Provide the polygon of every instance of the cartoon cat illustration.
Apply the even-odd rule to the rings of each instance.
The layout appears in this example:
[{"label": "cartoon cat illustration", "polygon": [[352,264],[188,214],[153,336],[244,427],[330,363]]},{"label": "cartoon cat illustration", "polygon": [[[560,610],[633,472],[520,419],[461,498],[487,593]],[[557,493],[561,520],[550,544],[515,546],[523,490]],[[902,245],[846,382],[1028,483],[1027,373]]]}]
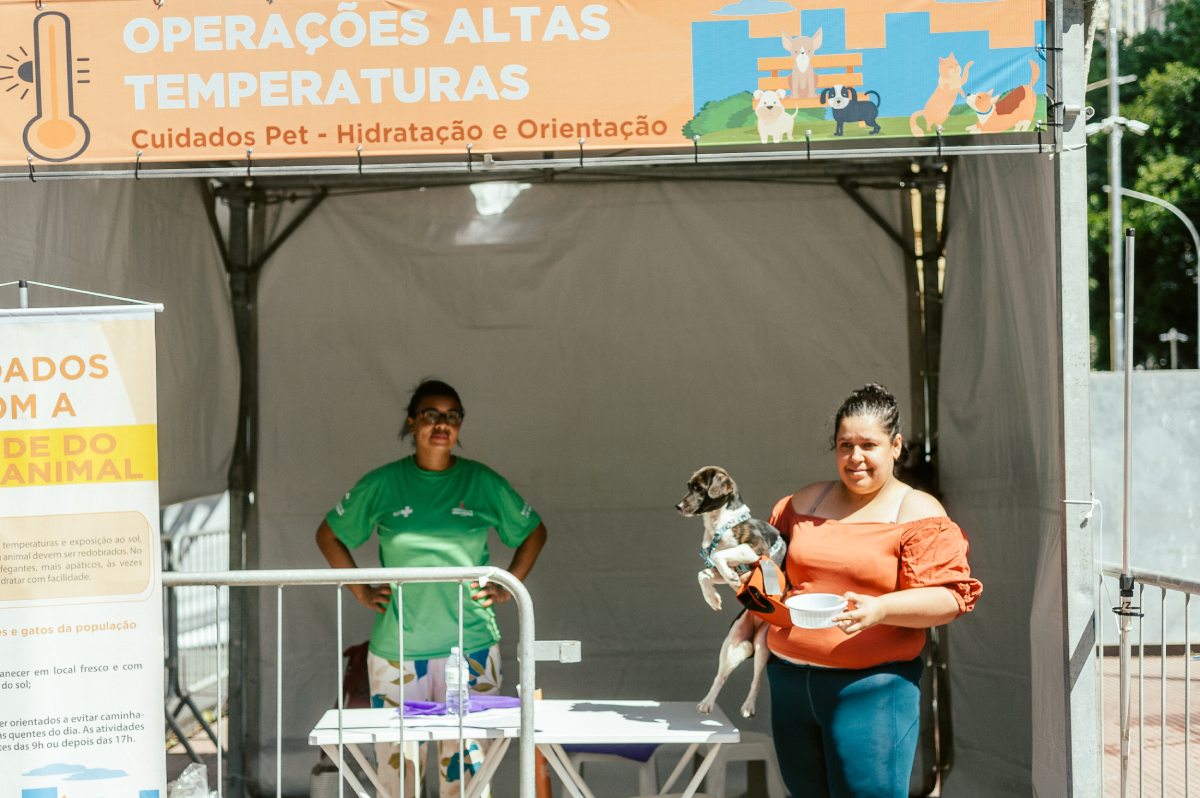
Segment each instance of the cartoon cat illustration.
[{"label": "cartoon cat illustration", "polygon": [[1029,131],[1032,125],[1037,103],[1037,97],[1034,87],[1039,76],[1039,68],[1035,61],[1029,60],[1032,75],[1029,84],[1016,87],[997,99],[995,89],[966,95],[966,104],[977,113],[977,124],[969,126],[965,130],[974,133],[988,133],[1012,131]]},{"label": "cartoon cat illustration", "polygon": [[811,56],[822,46],[823,30],[819,28],[812,37],[782,35],[782,43],[792,58],[793,64],[790,74],[789,96],[796,98],[816,97],[816,75]]},{"label": "cartoon cat illustration", "polygon": [[[938,59],[938,82],[936,88],[927,101],[923,109],[913,113],[910,119],[910,128],[913,136],[922,136],[932,132],[946,121],[968,77],[969,72],[974,62],[969,60],[961,69],[954,54],[950,53],[948,57]],[[918,117],[922,117],[929,131],[924,130],[917,122]]]}]

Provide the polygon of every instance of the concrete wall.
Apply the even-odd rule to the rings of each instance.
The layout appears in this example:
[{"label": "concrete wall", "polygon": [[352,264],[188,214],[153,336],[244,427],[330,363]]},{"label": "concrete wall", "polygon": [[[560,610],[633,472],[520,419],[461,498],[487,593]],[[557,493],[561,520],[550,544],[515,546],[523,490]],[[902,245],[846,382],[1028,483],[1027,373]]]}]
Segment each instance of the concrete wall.
[{"label": "concrete wall", "polygon": [[[1132,385],[1133,439],[1130,567],[1148,570],[1200,581],[1200,371],[1192,370],[1135,371]],[[1123,374],[1099,371],[1091,376],[1092,453],[1093,489],[1101,505],[1093,517],[1096,559],[1120,565],[1122,559],[1123,475]],[[1160,642],[1159,590],[1146,587],[1143,603],[1147,614],[1142,624],[1145,643]],[[1103,640],[1107,643],[1116,642],[1116,617],[1107,610],[1119,602],[1115,580],[1106,580],[1106,589],[1100,598]],[[1166,608],[1167,644],[1184,643],[1182,598],[1168,595]],[[1200,640],[1200,623],[1192,619],[1192,641]]]}]

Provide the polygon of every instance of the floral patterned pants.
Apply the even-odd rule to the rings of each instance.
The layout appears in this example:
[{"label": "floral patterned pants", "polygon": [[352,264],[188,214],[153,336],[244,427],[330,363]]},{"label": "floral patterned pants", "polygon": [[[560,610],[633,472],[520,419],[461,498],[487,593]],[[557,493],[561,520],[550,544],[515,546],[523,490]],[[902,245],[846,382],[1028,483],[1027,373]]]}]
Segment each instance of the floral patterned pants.
[{"label": "floral patterned pants", "polygon": [[[445,701],[445,658],[406,661],[402,664],[368,653],[368,668],[372,706],[378,708],[398,706],[402,683],[404,699],[414,701]],[[470,778],[483,766],[483,751],[475,740],[462,740],[462,762],[458,740],[438,741],[439,798],[455,798],[470,789]],[[469,688],[473,693],[494,694],[499,691],[501,679],[501,661],[498,645],[468,653]],[[400,798],[400,745],[378,743],[375,747],[378,776],[385,791],[379,798]],[[405,743],[405,780],[403,798],[416,798],[413,775],[417,761],[425,762],[425,744]],[[481,798],[489,798],[490,792],[486,789]]]}]

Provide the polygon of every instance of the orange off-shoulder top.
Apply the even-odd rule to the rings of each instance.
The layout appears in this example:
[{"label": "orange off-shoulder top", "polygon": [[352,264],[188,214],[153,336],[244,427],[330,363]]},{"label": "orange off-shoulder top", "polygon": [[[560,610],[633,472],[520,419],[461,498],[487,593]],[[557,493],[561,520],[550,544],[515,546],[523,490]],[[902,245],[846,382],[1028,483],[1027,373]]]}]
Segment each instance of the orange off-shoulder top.
[{"label": "orange off-shoulder top", "polygon": [[[802,592],[842,593],[852,591],[870,596],[911,588],[941,586],[952,592],[961,613],[970,611],[983,590],[980,582],[971,577],[968,559],[969,544],[962,530],[947,517],[933,517],[907,522],[843,522],[796,513],[790,495],[777,503],[769,520],[788,541],[785,566],[789,595]],[[773,624],[768,635],[769,650],[788,659],[829,667],[858,669],[918,657],[925,642],[925,630],[879,624],[849,637],[838,628],[810,629],[792,627],[785,613],[775,612],[769,617]]]}]

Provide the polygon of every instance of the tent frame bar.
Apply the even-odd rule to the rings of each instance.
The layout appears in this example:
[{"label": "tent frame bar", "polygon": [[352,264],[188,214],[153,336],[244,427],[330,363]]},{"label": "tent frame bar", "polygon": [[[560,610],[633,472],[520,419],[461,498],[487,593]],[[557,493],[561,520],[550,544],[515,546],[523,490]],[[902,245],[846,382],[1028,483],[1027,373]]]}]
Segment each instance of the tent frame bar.
[{"label": "tent frame bar", "polygon": [[571,171],[595,167],[604,167],[771,162],[861,160],[875,158],[894,159],[1023,153],[1053,155],[1055,150],[1052,144],[1029,144],[887,147],[859,149],[845,148],[812,151],[811,155],[791,150],[760,152],[630,155],[604,155],[585,157],[496,160],[469,164],[465,158],[460,161],[365,163],[330,164],[326,163],[263,165],[254,164],[199,167],[143,168],[134,164],[125,168],[78,170],[38,171],[35,178],[27,171],[0,171],[0,182],[11,180],[22,181],[177,178],[228,178],[249,179],[276,176],[303,176],[318,179],[323,176],[423,174],[428,173],[477,173],[481,175],[511,172],[546,171]]},{"label": "tent frame bar", "polygon": [[839,187],[887,236],[891,240],[899,246],[907,258],[915,258],[916,256],[909,241],[888,222],[857,190],[858,186],[854,181],[842,178],[836,182]]}]

